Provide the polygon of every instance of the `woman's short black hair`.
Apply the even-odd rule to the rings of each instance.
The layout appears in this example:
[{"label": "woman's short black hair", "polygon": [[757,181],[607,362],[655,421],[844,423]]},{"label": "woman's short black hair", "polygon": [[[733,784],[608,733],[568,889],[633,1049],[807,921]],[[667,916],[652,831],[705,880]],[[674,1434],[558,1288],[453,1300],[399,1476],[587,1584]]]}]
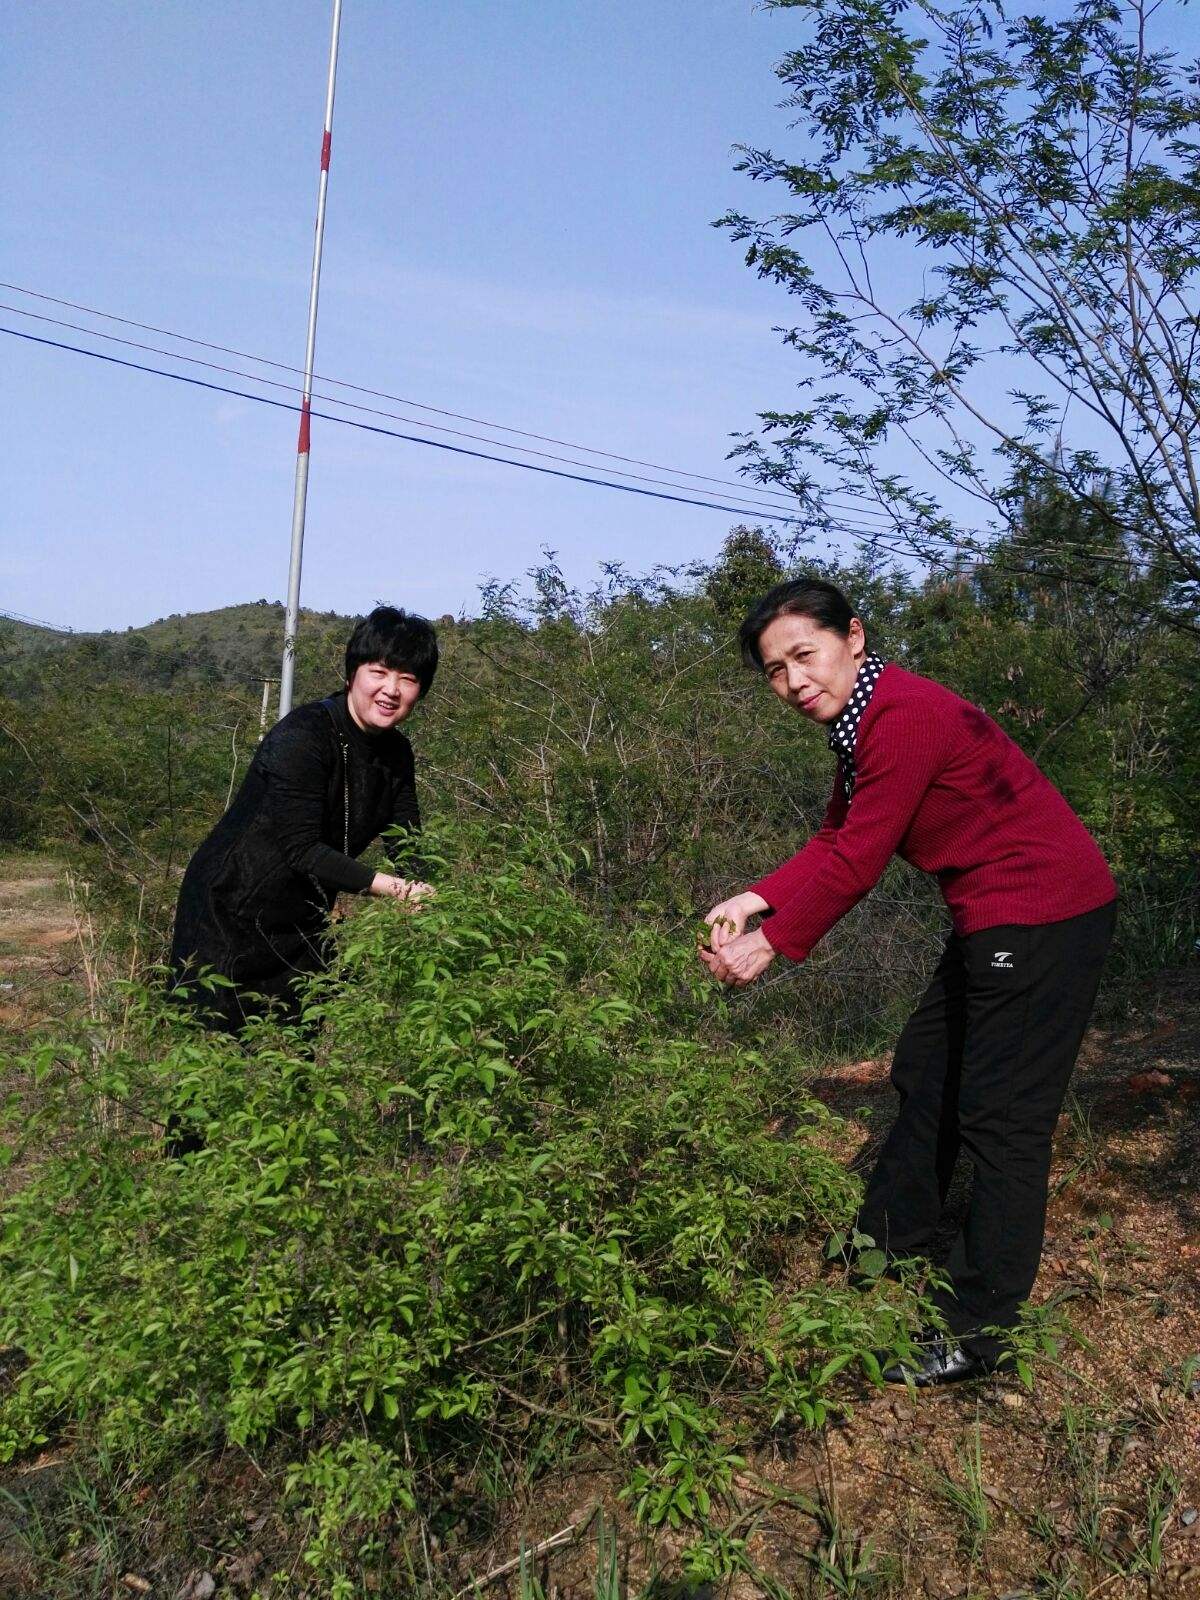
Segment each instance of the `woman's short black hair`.
[{"label": "woman's short black hair", "polygon": [[360,665],[378,661],[395,670],[412,673],[419,681],[421,698],[427,693],[432,684],[438,664],[438,645],[434,626],[425,618],[396,607],[379,606],[357,623],[346,646],[345,659],[345,679],[349,685]]},{"label": "woman's short black hair", "polygon": [[844,638],[848,637],[851,622],[856,614],[843,592],[832,583],[813,577],[800,577],[776,585],[755,603],[740,626],[739,639],[743,662],[761,672],[764,668],[759,642],[762,632],[774,621],[782,615],[803,616]]}]

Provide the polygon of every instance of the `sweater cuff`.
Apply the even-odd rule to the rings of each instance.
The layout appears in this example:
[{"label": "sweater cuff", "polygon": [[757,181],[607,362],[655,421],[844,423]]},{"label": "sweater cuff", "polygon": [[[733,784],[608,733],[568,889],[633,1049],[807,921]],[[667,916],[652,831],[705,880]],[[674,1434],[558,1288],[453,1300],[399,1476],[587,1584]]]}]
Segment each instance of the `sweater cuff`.
[{"label": "sweater cuff", "polygon": [[[760,930],[775,951],[794,963],[799,963],[807,958],[811,947],[790,937],[785,922],[778,914],[765,915],[760,924]],[[756,892],[762,893],[761,889],[756,886]]]},{"label": "sweater cuff", "polygon": [[777,909],[778,901],[770,892],[770,878],[772,874],[749,885],[744,892],[757,894],[766,901],[772,912]]},{"label": "sweater cuff", "polygon": [[369,892],[375,876],[375,870],[359,862],[355,861],[350,864],[355,869],[353,873],[348,873],[347,877],[353,877],[354,881],[346,885],[347,892],[361,894]]},{"label": "sweater cuff", "polygon": [[812,836],[799,851],[772,871],[750,886],[753,892],[757,893],[777,912],[787,905],[807,884],[818,864],[826,858],[830,848],[829,841],[822,833]]},{"label": "sweater cuff", "polygon": [[324,861],[319,864],[314,873],[324,887],[340,892],[361,894],[368,891],[375,875],[374,869],[340,852],[330,850]]}]

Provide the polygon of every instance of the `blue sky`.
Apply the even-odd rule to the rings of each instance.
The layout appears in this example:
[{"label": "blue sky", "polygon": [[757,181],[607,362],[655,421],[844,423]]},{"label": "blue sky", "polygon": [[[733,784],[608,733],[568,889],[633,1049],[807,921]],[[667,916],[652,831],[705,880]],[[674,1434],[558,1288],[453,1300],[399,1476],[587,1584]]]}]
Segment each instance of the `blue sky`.
[{"label": "blue sky", "polygon": [[[793,40],[796,20],[725,0],[404,4],[398,0],[345,0],[317,359],[318,370],[439,406],[721,476],[730,434],[794,393],[795,361],[771,330],[787,314],[780,294],[745,270],[738,248],[708,224],[726,208],[764,203],[732,169],[732,144],[780,142],[786,123],[772,66]],[[3,73],[6,173],[0,232],[0,278],[299,365],[302,359],[329,19],[326,0],[219,7],[190,0],[44,0],[9,11]],[[0,607],[80,628],[127,627],[165,614],[284,594],[296,428],[291,415],[4,339],[0,372],[7,482],[0,511]],[[714,554],[735,518],[571,485],[315,423],[303,596],[306,604],[354,611],[384,597],[434,614],[472,610],[481,576],[518,577],[549,544],[576,581],[589,581],[603,558],[640,568]],[[75,338],[2,312],[0,322],[56,337]]]}]

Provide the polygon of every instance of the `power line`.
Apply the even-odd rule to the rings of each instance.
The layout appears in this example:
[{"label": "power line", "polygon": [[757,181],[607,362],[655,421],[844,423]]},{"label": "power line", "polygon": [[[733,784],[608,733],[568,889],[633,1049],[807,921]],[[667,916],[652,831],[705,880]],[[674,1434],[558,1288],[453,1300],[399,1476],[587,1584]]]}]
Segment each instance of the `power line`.
[{"label": "power line", "polygon": [[0,617],[4,617],[9,619],[55,632],[70,634],[75,631],[67,625],[62,625],[31,617],[8,610],[0,609]]},{"label": "power line", "polygon": [[[314,411],[309,415],[359,430],[544,475],[744,517],[746,509],[705,499],[698,499],[513,459],[332,414]],[[42,346],[83,355],[102,362],[295,413],[303,408],[285,401],[140,363],[0,325],[0,333]],[[871,530],[823,517],[821,531],[832,531],[859,540],[869,540],[873,547],[907,559],[915,559],[930,564],[950,566],[953,560],[922,554],[910,547],[892,545],[878,536],[882,530]],[[1069,547],[1065,544],[1057,546],[1022,545],[1019,552],[1034,557],[1041,555],[1059,559],[1073,551],[1087,550],[1094,561],[1128,567],[1131,559],[1090,547]],[[969,564],[973,567],[984,566],[1023,574],[1031,570],[982,553]],[[804,519],[777,512],[757,512],[765,520],[791,525],[804,525]],[[954,549],[953,541],[947,536],[942,541]]]},{"label": "power line", "polygon": [[[570,449],[575,449],[609,460],[648,467],[655,471],[738,489],[744,496],[746,492],[741,482],[700,474],[614,453],[434,406],[348,381],[318,375],[315,380],[436,414]],[[264,357],[106,311],[19,285],[0,280],[0,287],[23,295],[145,331],[161,334],[176,341],[224,353],[293,374],[302,374],[302,369]],[[830,518],[824,509],[816,509],[807,521],[809,526],[822,522],[833,531],[878,543],[878,532],[900,531],[896,526],[896,512],[872,503],[872,497],[843,486],[835,492],[866,503],[861,507],[843,506],[832,500],[823,500],[821,505],[835,511],[853,512],[854,516],[883,518],[892,527],[873,530],[867,525],[856,525],[846,519]],[[1110,548],[1077,541],[1061,540],[1050,546],[1023,546],[1028,553],[1058,555],[1068,551],[1095,555],[1099,560],[1113,564],[1125,564],[1132,558],[1113,555]],[[37,318],[97,337],[162,354],[173,360],[192,362],[196,359],[119,338],[52,318]],[[434,429],[436,425],[363,406],[331,396],[322,396],[328,403],[408,422],[414,426]],[[212,363],[197,362],[217,370],[244,377],[252,382],[286,388],[293,387]],[[763,485],[754,489],[754,495],[780,499],[794,505],[797,496],[794,491],[776,490]],[[494,444],[499,448],[540,455],[544,453],[469,434],[459,436]],[[923,538],[935,538],[952,549],[958,548],[952,536],[924,533]],[[891,549],[902,555],[924,560],[910,547],[901,549],[881,544],[880,548]],[[3,307],[26,317],[36,317],[34,313],[15,307]],[[641,479],[639,474],[617,474],[653,483],[664,483],[663,479]],[[965,530],[969,536],[981,537],[978,530]],[[671,487],[687,489],[687,485],[671,483]],[[769,520],[780,520],[771,514],[763,512]],[[446,429],[441,430],[459,435],[459,430]],[[569,463],[584,466],[590,470],[590,463]],[[548,455],[552,461],[566,459]],[[788,520],[805,521],[800,516]]]},{"label": "power line", "polygon": [[[578,450],[601,458],[697,481],[742,489],[740,482],[674,468],[650,461],[631,457],[434,406],[394,394],[321,374],[314,374],[314,381],[461,421],[568,449]],[[108,312],[80,303],[0,280],[0,288],[137,329],[296,375],[303,375],[303,369],[265,357]],[[796,497],[791,492],[763,487],[755,493],[793,503]],[[889,515],[882,510],[866,509],[856,514],[883,516]],[[843,490],[853,498],[862,498],[850,490]],[[500,441],[492,441],[504,448],[520,448],[506,446]],[[351,402],[332,401],[347,406]],[[252,379],[263,383],[271,380]],[[96,332],[97,337],[109,337]],[[833,507],[848,510],[852,507]]]},{"label": "power line", "polygon": [[[477,459],[485,460],[541,474],[672,502],[744,516],[744,509],[702,499],[695,499],[599,477],[593,477],[496,455],[367,423],[355,419],[311,410],[310,416],[348,427]],[[140,363],[0,325],[0,332],[27,342],[82,355],[113,365],[169,379],[195,387],[236,397],[298,414],[303,408],[285,401]],[[802,519],[776,513],[758,513],[768,520],[794,524]]]},{"label": "power line", "polygon": [[[302,387],[225,365],[186,355],[155,345],[102,332],[80,324],[52,317],[0,302],[0,309],[34,320],[103,340],[250,381],[303,395]],[[588,462],[498,440],[368,406],[314,390],[311,397],[349,409],[456,436],[561,463],[591,468]],[[665,487],[688,488],[669,479],[653,478],[612,468],[614,475]],[[744,503],[747,513],[771,515],[770,510],[747,498]]]},{"label": "power line", "polygon": [[[726,484],[739,490],[741,498],[748,495],[742,484],[641,461],[580,445],[574,445],[546,436],[510,428],[505,425],[483,421],[413,401],[402,400],[387,393],[337,379],[325,378],[320,381],[381,398],[395,399],[402,403],[460,420],[477,421],[482,425],[551,443],[562,443],[565,448],[574,448],[609,459],[650,466],[678,477],[689,477],[702,481]],[[52,304],[64,306],[128,326],[162,334],[171,339],[230,354],[283,371],[300,374],[302,370],[276,361],[158,327],[20,286],[0,281],[0,286]],[[297,392],[295,386],[175,352],[134,340],[127,340],[98,330],[1,303],[0,308],[30,318],[83,333],[88,336],[123,345],[243,378],[251,382]],[[808,519],[797,516],[788,520],[807,523],[809,527],[822,524],[835,533],[872,542],[877,547],[908,558],[925,559],[911,547],[898,547],[880,542],[880,535],[886,532],[899,532],[896,522],[896,513],[880,506],[855,510],[855,516],[872,516],[885,519],[892,525],[873,528],[868,524],[856,523],[845,517],[830,517],[825,509],[816,508]],[[512,450],[591,470],[591,464],[476,435],[430,423],[322,394],[319,398],[342,407],[406,422],[411,425],[495,445],[499,449]],[[1044,554],[1059,556],[1067,552],[1093,555],[1101,561],[1112,564],[1125,564],[1130,558],[1112,554],[1110,547],[1099,546],[1080,541],[1061,540],[1050,546],[1024,545],[1024,549],[1031,555]],[[688,489],[688,485],[677,484],[671,479],[646,478],[641,475],[616,471],[615,475],[672,488]],[[778,514],[764,509],[755,499],[744,498],[744,509],[767,520],[779,520]],[[796,494],[762,487],[752,490],[754,497],[768,495],[795,504]],[[960,548],[955,539],[948,535],[936,535],[926,532],[921,536],[925,539],[935,538],[952,550]],[[826,499],[821,505],[834,511],[851,509]],[[980,530],[964,530],[968,537],[982,539]],[[723,508],[736,515],[744,514],[743,510],[731,506]],[[837,492],[864,499],[853,490],[843,489]]]},{"label": "power line", "polygon": [[[752,491],[753,499],[741,482],[700,474],[610,452],[455,412],[340,379],[318,376],[315,380],[354,392],[392,401],[460,421],[465,421],[522,437],[577,450],[609,460],[624,462],[629,465],[646,466],[655,471],[671,474],[673,478],[691,478],[698,482],[709,482],[737,489],[747,508],[769,520],[786,520],[811,526],[822,524],[832,531],[849,537],[870,541],[878,547],[909,558],[926,559],[910,547],[899,547],[881,542],[879,535],[885,532],[901,532],[896,525],[896,513],[883,507],[869,504],[853,508],[825,499],[821,505],[833,511],[852,512],[854,517],[874,517],[884,519],[884,525],[874,529],[868,524],[857,524],[848,517],[830,517],[825,509],[815,509],[810,517],[793,516],[786,519],[781,519],[778,514],[759,509],[757,502],[764,496],[785,501],[795,506],[796,493],[759,486]],[[165,328],[124,317],[80,303],[0,280],[0,287],[49,303],[80,311],[92,316],[149,332],[157,333],[176,341],[227,354],[281,371],[301,375],[303,370],[277,361]],[[11,306],[0,306],[17,314],[69,328],[106,341],[121,343],[175,360],[203,366],[251,381],[296,392],[294,386],[214,363],[209,363],[171,351],[129,340],[50,317],[40,317],[35,313]],[[514,450],[571,465],[580,465],[591,471],[591,463],[580,462],[496,440],[445,428],[414,418],[406,417],[328,395],[321,395],[322,400],[344,407],[405,422],[410,425],[447,433],[494,445],[499,449]],[[1130,558],[1112,554],[1111,548],[1078,541],[1061,540],[1050,546],[1022,546],[1027,553],[1060,556],[1067,552],[1092,555],[1106,563],[1120,565],[1127,564]],[[688,486],[663,479],[645,478],[638,474],[615,471],[616,476],[688,491]],[[935,538],[952,550],[959,548],[953,536],[924,533],[924,539]],[[843,488],[835,492],[865,501],[871,498],[848,488]],[[720,507],[738,516],[744,514],[735,507]],[[982,538],[978,530],[965,530],[968,536]],[[340,421],[347,420],[331,416],[328,420]]]},{"label": "power line", "polygon": [[[959,549],[948,536],[923,535],[924,538],[938,538],[950,548],[942,555],[888,543],[860,530],[853,535],[868,542],[872,548],[879,549],[933,566],[940,566],[949,571],[973,570],[983,568],[1015,575],[1065,577],[1069,574],[1044,574],[1035,566],[1016,564],[1015,558],[1025,556],[1035,560],[1040,557],[1061,560],[1086,555],[1090,561],[1127,568],[1136,564],[1135,557],[1117,555],[1100,547],[1079,545],[1065,541],[1052,545],[1034,545],[1023,543],[1007,546],[999,553]],[[971,556],[964,564],[963,556]],[[838,527],[839,532],[851,531]]]}]

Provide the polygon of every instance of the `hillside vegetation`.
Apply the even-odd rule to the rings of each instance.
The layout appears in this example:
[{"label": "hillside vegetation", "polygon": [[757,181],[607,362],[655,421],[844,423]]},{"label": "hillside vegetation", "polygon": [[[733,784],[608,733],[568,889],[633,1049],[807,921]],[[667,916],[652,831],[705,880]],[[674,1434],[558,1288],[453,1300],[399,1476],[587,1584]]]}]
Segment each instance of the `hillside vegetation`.
[{"label": "hillside vegetation", "polygon": [[[634,578],[614,570],[591,595],[571,592],[550,558],[521,595],[515,586],[485,588],[478,618],[440,625],[443,663],[434,690],[410,723],[426,815],[539,820],[557,840],[589,851],[578,886],[611,917],[636,911],[686,919],[791,853],[820,819],[832,777],[829,753],[742,668],[733,641],[744,608],[796,560],[755,530],[740,530],[717,565]],[[1195,940],[1200,761],[1194,735],[1200,692],[1189,636],[1149,626],[1116,597],[1091,587],[1086,565],[1070,554],[1079,529],[1048,506],[1031,507],[1028,536],[1041,553],[1024,556],[1020,537],[999,548],[993,565],[915,583],[897,570],[831,569],[860,600],[874,647],[979,703],[1041,764],[1100,840],[1122,882],[1125,917],[1113,979],[1120,984],[1182,956]],[[245,628],[248,651],[279,647],[272,608],[251,606],[164,622],[126,635],[70,638],[23,657],[0,707],[0,840],[22,848],[63,847],[107,897],[141,909],[158,951],[163,950],[178,873],[241,779],[258,739],[261,685],[231,671],[216,673],[200,641],[206,636],[230,650]],[[944,923],[932,885],[902,866],[819,950],[811,970],[855,975],[827,1025],[842,1028],[846,1011],[893,1018],[912,990]],[[313,613],[299,635],[297,702],[337,689],[349,620]],[[1057,527],[1067,542],[1061,557],[1045,550]]]},{"label": "hillside vegetation", "polygon": [[[97,632],[65,632],[0,618],[0,678],[7,693],[19,698],[37,693],[47,669],[61,674],[71,669],[88,675],[89,681],[130,681],[145,689],[164,688],[183,683],[233,687],[278,678],[284,626],[284,606],[261,598],[258,602],[165,617],[142,626]],[[346,627],[348,620],[335,613],[301,609],[301,627],[307,631]]]},{"label": "hillside vegetation", "polygon": [[[860,1184],[846,1163],[871,1115],[875,1066],[936,958],[945,918],[930,885],[899,864],[803,965],[739,995],[703,984],[693,949],[700,912],[795,849],[820,818],[833,772],[830,751],[741,666],[732,641],[746,605],[799,560],[755,529],[739,529],[714,565],[635,578],[614,569],[592,594],[572,592],[550,555],[524,588],[489,586],[477,617],[443,627],[439,679],[410,722],[428,828],[422,846],[439,898],[414,918],[378,902],[350,908],[332,973],[312,985],[302,1027],[258,1024],[237,1042],[199,1034],[160,997],[157,976],[180,870],[244,774],[259,732],[255,686],[177,675],[169,686],[84,638],[24,656],[24,679],[0,704],[0,826],[7,847],[50,852],[71,865],[87,992],[13,1055],[8,1074],[12,1182],[0,1235],[4,1355],[0,1448],[15,1464],[70,1459],[83,1487],[19,1568],[56,1597],[121,1579],[115,1556],[83,1549],[72,1533],[82,1496],[107,1483],[106,1534],[177,1587],[217,1582],[187,1551],[233,1509],[252,1462],[261,1571],[229,1594],[447,1597],[479,1574],[478,1552],[506,1534],[511,1510],[588,1474],[625,1537],[662,1537],[653,1560],[696,1585],[759,1571],[750,1543],[767,1511],[808,1519],[801,1569],[811,1594],[906,1593],[903,1562],[842,1531],[836,1490],[769,1481],[770,1464],[824,1449],[872,1408],[880,1351],[903,1349],[921,1314],[914,1285],[871,1280],[871,1241],[858,1239],[868,1280],[856,1288],[841,1264]],[[859,600],[875,648],[983,704],[1056,780],[1102,843],[1122,883],[1124,918],[1104,1002],[1110,1017],[1136,1009],[1159,970],[1188,961],[1197,935],[1197,684],[1187,638],[1139,624],[1058,560],[1044,577],[1003,548],[991,566],[919,581],[879,568],[830,569]],[[1053,1295],[1030,1314],[1010,1400],[1063,1357],[1067,1301]],[[1122,1577],[1162,1567],[1162,1529],[1181,1482],[1155,1466]],[[347,620],[322,618],[303,631],[298,699],[336,689]],[[1042,1532],[1035,1538],[1106,1572],[1097,1538]],[[1099,1306],[1116,1271],[1087,1199]],[[1086,1118],[1068,1184],[1103,1172]],[[835,1114],[815,1078],[856,1062]],[[163,1155],[168,1122],[197,1134],[197,1155]],[[623,1589],[608,1569],[602,1530],[594,1592],[613,1600]],[[154,1536],[136,1531],[139,1493],[157,1506]],[[214,1512],[202,1462],[227,1461]],[[1093,1439],[1090,1412],[1049,1462]],[[535,1597],[534,1568],[522,1565],[513,1584]],[[562,1510],[574,1538],[592,1513]],[[1153,1439],[1176,1425],[1164,1399]],[[1169,1384],[1191,1383],[1180,1351]]]}]

